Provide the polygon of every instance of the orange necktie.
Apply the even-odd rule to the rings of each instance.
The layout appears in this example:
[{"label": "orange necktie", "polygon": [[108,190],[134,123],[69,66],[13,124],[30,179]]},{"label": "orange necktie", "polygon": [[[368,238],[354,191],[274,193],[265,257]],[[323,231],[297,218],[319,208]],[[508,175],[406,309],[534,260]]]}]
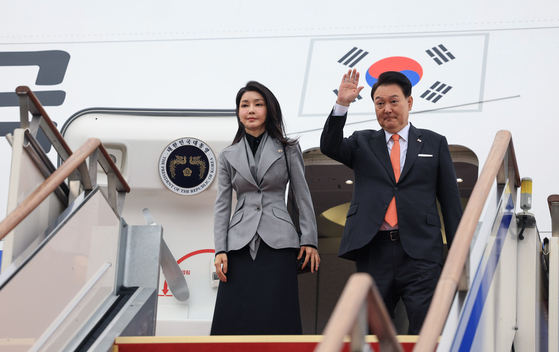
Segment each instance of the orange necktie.
[{"label": "orange necktie", "polygon": [[[391,151],[390,157],[396,181],[398,182],[400,175],[400,147],[399,140],[400,136],[398,134],[394,134],[391,138],[395,141]],[[389,205],[385,216],[385,220],[390,226],[394,227],[398,222],[397,217],[397,213],[395,201],[395,197],[393,197]]]}]

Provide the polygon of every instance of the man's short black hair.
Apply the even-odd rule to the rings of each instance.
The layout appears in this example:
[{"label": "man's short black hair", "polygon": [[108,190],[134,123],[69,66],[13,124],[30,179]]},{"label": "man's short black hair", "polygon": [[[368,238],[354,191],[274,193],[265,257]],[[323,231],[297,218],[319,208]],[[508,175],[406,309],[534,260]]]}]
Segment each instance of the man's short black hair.
[{"label": "man's short black hair", "polygon": [[396,84],[401,88],[405,98],[407,98],[411,96],[412,89],[412,85],[409,79],[403,74],[399,72],[393,71],[386,71],[379,75],[378,81],[373,85],[371,92],[371,97],[374,102],[374,94],[376,90],[379,86],[385,85]]}]

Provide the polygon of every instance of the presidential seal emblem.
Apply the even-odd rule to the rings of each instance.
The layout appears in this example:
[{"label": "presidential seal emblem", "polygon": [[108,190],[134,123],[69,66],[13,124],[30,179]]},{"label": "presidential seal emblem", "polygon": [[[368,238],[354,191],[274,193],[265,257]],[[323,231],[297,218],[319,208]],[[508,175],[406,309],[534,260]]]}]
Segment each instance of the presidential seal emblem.
[{"label": "presidential seal emblem", "polygon": [[210,147],[206,143],[194,138],[182,138],[174,141],[167,146],[161,155],[159,163],[159,173],[162,181],[168,189],[180,195],[194,195],[203,191],[211,185],[216,175],[216,162],[214,154]]}]

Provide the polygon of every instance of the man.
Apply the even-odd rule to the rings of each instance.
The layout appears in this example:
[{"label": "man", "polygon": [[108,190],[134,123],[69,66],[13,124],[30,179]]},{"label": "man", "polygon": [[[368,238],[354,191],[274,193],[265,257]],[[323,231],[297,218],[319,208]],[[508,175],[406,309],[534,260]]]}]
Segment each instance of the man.
[{"label": "man", "polygon": [[462,210],[456,177],[446,138],[432,131],[416,128],[408,122],[409,112],[412,108],[411,84],[405,75],[393,71],[381,74],[371,93],[377,119],[382,129],[356,131],[348,138],[343,138],[343,130],[349,105],[356,99],[363,87],[359,85],[359,73],[354,69],[343,75],[336,103],[325,125],[321,138],[321,149],[324,154],[353,169],[355,178],[353,194],[339,251],[340,257],[356,261],[357,272],[368,272],[374,278],[388,310],[393,318],[395,305],[402,298],[407,312],[409,323],[409,334],[418,334],[430,304],[443,265],[443,243],[437,201],[439,201],[443,217],[447,242],[450,246],[462,214]]}]

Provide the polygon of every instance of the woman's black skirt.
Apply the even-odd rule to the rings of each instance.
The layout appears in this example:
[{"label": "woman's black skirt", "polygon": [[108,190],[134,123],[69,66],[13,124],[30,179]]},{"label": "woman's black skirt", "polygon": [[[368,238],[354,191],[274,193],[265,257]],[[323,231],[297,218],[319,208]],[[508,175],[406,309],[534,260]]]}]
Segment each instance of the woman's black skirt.
[{"label": "woman's black skirt", "polygon": [[298,251],[294,249],[274,249],[270,247],[261,240],[255,261],[250,255],[248,246],[236,251],[227,252],[228,262],[227,282],[220,282],[211,330],[211,335],[291,335],[302,334],[302,330],[298,294],[298,282],[296,270],[296,258]]}]

